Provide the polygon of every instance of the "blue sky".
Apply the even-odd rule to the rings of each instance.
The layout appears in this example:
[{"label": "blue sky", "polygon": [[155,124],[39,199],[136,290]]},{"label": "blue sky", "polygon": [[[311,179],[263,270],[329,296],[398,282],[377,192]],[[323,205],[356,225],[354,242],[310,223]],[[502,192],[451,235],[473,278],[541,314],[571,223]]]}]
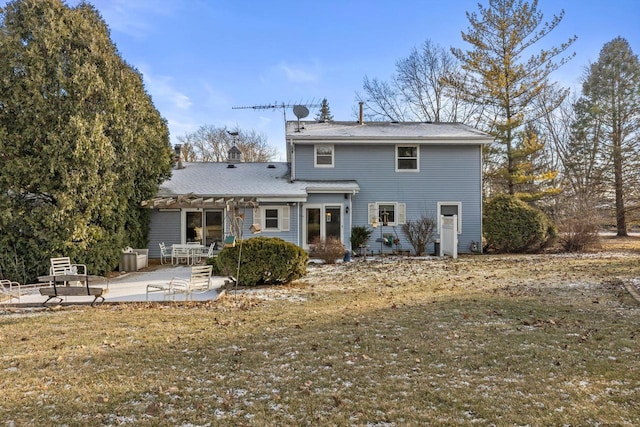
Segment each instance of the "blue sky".
[{"label": "blue sky", "polygon": [[[410,51],[428,39],[442,46],[468,48],[459,35],[469,27],[465,11],[476,12],[478,1],[486,5],[486,0],[324,0],[309,2],[297,0],[94,0],[89,2],[97,8],[111,29],[111,37],[125,60],[143,73],[146,88],[159,111],[168,121],[173,144],[177,138],[204,125],[235,127],[262,133],[279,152],[277,160],[284,160],[284,126],[282,110],[232,109],[236,107],[282,103],[318,103],[326,97],[335,120],[354,120],[357,107],[355,92],[361,92],[364,77],[387,79],[393,74],[396,61],[409,55]],[[577,88],[579,79],[588,63],[596,61],[602,45],[618,36],[626,38],[636,54],[640,54],[640,0],[539,0],[539,7],[547,21],[564,9],[565,17],[559,26],[534,49],[555,46],[575,35],[579,37],[570,50],[577,52],[575,57],[554,76],[566,86]],[[289,109],[285,114],[288,121],[295,118]],[[69,5],[77,4],[77,0],[68,0]],[[318,112],[312,109],[309,119]]]}]

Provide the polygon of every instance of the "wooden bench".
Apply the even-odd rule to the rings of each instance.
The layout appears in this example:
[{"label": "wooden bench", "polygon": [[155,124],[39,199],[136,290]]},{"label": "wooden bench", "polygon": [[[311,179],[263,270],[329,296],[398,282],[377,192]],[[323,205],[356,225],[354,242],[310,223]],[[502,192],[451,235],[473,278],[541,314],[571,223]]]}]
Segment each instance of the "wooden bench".
[{"label": "wooden bench", "polygon": [[[103,295],[108,292],[108,288],[98,287],[93,287],[89,286],[90,281],[106,281],[104,277],[96,276],[64,274],[60,275],[39,276],[38,279],[41,282],[48,282],[52,286],[44,287],[39,289],[41,295],[49,297],[42,305],[45,306],[50,300],[55,298],[62,302],[62,297],[83,296],[93,296],[94,298],[90,305],[93,306],[99,298],[103,303],[105,299]],[[83,285],[72,285],[73,282],[83,282]],[[57,284],[61,282],[64,284]]]}]

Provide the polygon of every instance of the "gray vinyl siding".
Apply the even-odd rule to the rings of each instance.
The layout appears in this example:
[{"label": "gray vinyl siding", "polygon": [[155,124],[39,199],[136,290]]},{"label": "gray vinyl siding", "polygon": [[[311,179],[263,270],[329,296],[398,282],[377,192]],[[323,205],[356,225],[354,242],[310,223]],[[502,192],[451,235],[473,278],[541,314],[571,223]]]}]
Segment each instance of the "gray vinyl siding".
[{"label": "gray vinyl siding", "polygon": [[298,217],[298,209],[297,205],[293,203],[290,205],[279,203],[261,203],[259,207],[271,207],[276,208],[285,206],[289,206],[290,209],[289,214],[290,227],[288,231],[274,231],[262,230],[258,235],[253,235],[249,229],[249,228],[254,221],[253,214],[253,209],[246,209],[245,214],[246,219],[243,228],[243,238],[249,238],[258,236],[271,237],[277,237],[289,242],[296,244],[298,244],[298,238],[297,231],[299,226]]},{"label": "gray vinyl siding", "polygon": [[149,251],[149,258],[160,258],[160,252],[159,243],[163,242],[169,247],[175,243],[181,243],[181,213],[179,210],[175,211],[162,211],[155,209],[151,211],[151,222],[148,247]]},{"label": "gray vinyl siding", "polygon": [[[406,220],[416,219],[425,214],[436,219],[438,202],[460,202],[462,211],[462,234],[458,235],[460,252],[469,252],[471,241],[481,242],[481,150],[479,145],[420,145],[419,162],[419,172],[395,172],[395,144],[381,145],[348,145],[334,144],[334,168],[314,168],[313,155],[313,145],[296,145],[295,165],[296,179],[317,180],[329,179],[336,180],[357,180],[361,191],[353,197],[352,216],[354,225],[368,225],[368,204],[375,202],[391,202],[406,203]],[[412,249],[402,232],[401,226],[392,227],[388,226],[382,231],[386,234],[396,234],[401,241],[401,249]],[[370,243],[371,249],[378,250],[378,244],[374,243],[380,232],[379,228],[373,234]]]}]

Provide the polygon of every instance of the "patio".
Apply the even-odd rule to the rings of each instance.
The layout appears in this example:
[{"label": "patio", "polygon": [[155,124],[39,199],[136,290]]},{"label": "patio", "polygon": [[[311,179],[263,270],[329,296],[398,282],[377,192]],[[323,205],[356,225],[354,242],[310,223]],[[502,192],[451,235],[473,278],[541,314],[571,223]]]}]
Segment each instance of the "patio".
[{"label": "patio", "polygon": [[[158,284],[167,283],[173,278],[189,279],[191,267],[182,265],[152,265],[147,269],[135,272],[127,272],[108,278],[108,292],[105,296],[105,303],[140,302],[147,301],[146,287],[150,284]],[[48,297],[39,294],[38,288],[25,286],[19,301],[15,299],[0,302],[0,306],[36,306],[42,304]],[[188,300],[199,301],[215,300],[220,295],[220,289],[224,284],[226,277],[212,277],[212,289],[205,292],[194,292]],[[61,304],[90,304],[93,300],[93,296],[81,296],[65,297]],[[161,292],[154,292],[148,294],[148,302],[174,301],[174,295],[166,295]],[[184,294],[175,294],[175,301],[185,301],[186,297]],[[49,306],[56,305],[50,302]],[[104,287],[107,285],[106,279]]]}]

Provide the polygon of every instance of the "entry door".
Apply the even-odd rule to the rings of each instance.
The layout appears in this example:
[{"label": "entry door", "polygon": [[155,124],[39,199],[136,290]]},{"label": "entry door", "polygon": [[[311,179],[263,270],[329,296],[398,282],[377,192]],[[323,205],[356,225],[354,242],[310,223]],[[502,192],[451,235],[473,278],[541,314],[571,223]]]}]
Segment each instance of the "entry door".
[{"label": "entry door", "polygon": [[305,224],[306,228],[305,233],[305,247],[308,247],[317,237],[325,240],[329,237],[333,237],[342,242],[342,206],[315,206],[305,208],[306,220]]}]

